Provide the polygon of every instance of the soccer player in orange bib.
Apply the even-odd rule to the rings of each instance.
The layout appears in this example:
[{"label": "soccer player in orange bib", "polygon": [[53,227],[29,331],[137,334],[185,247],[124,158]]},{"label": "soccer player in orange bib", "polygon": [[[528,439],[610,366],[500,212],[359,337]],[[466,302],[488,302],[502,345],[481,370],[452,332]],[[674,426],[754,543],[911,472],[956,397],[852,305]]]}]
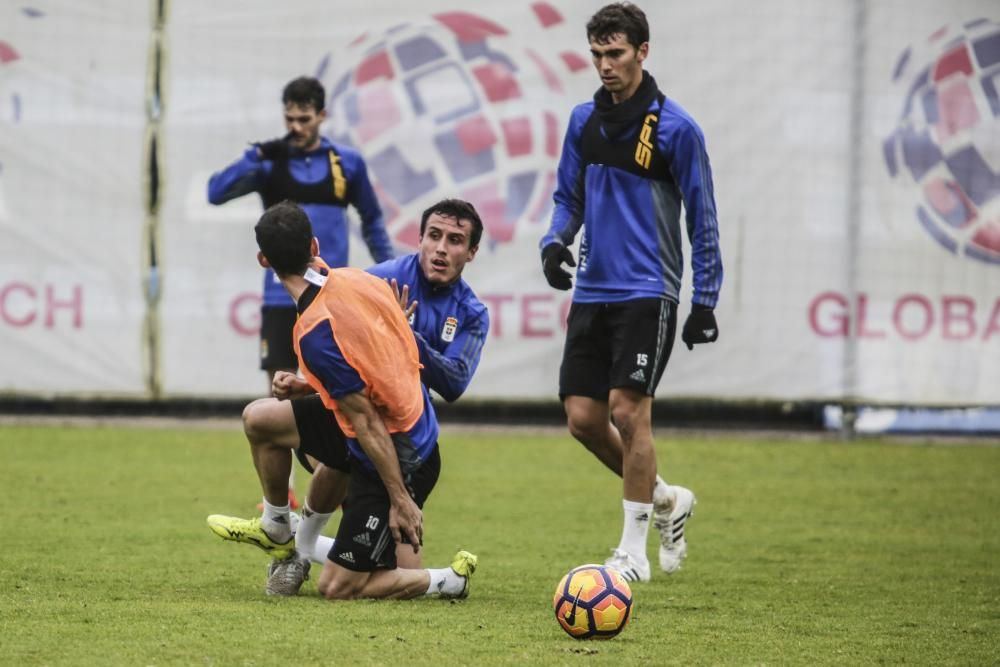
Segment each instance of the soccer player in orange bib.
[{"label": "soccer player in orange bib", "polygon": [[[417,554],[423,539],[422,506],[435,485],[440,469],[437,420],[427,391],[420,379],[420,361],[415,339],[394,291],[384,280],[354,268],[330,269],[318,257],[319,248],[307,216],[296,204],[284,202],[267,209],[255,228],[261,266],[272,269],[297,305],[299,315],[293,336],[303,375],[335,415],[350,452],[350,481],[335,545],[319,579],[319,592],[328,599],[379,598],[411,598],[420,596],[465,597],[478,559],[464,550],[455,555],[450,568],[410,569],[397,566],[396,544],[407,544]],[[260,546],[277,557],[294,555],[294,543],[272,543],[265,529],[268,523],[287,524],[287,479],[292,460],[288,449],[253,449],[254,461],[266,499],[263,518],[249,522],[213,514],[208,521],[214,531],[252,527]],[[268,515],[281,506],[285,516]]]}]

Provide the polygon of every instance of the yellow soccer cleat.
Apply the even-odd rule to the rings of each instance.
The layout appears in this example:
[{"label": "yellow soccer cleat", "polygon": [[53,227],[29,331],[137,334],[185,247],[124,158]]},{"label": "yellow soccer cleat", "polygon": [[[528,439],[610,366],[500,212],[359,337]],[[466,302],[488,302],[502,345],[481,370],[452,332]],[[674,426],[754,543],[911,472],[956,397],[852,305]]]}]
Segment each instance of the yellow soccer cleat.
[{"label": "yellow soccer cleat", "polygon": [[450,566],[456,574],[464,579],[464,585],[460,593],[447,595],[442,593],[441,598],[451,598],[464,599],[469,595],[470,580],[478,565],[478,557],[471,553],[463,550],[456,553]]},{"label": "yellow soccer cleat", "polygon": [[224,539],[254,545],[260,548],[276,559],[285,559],[292,555],[295,551],[294,533],[287,542],[281,543],[276,542],[264,531],[260,518],[246,519],[217,514],[208,516],[207,521],[208,526],[215,534]]}]

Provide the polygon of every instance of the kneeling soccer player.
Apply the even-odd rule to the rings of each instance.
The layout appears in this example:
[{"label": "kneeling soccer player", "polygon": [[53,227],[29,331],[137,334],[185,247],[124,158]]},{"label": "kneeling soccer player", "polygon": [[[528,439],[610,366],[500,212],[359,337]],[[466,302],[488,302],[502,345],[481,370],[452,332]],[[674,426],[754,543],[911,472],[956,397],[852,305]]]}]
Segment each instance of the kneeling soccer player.
[{"label": "kneeling soccer player", "polygon": [[[268,209],[255,228],[261,266],[272,267],[298,307],[299,317],[293,336],[305,379],[335,415],[350,454],[351,473],[345,510],[334,546],[319,581],[319,590],[328,599],[377,598],[410,598],[434,593],[446,597],[465,597],[478,558],[461,550],[447,569],[410,569],[398,566],[396,545],[407,544],[416,555],[422,542],[422,506],[436,482],[440,466],[437,444],[438,426],[429,395],[420,381],[418,352],[412,333],[391,287],[377,277],[355,269],[330,269],[316,258],[319,250],[306,214],[294,204],[282,203]],[[239,541],[254,542],[272,554],[296,557],[287,507],[287,473],[291,460],[289,448],[252,448],[267,503],[263,518],[248,521],[215,515],[208,519],[213,531]]]}]

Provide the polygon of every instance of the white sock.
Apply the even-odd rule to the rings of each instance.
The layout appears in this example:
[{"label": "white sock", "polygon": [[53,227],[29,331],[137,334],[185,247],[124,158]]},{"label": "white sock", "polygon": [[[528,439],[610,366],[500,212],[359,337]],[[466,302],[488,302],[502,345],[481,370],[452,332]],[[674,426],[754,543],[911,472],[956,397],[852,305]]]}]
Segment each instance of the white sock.
[{"label": "white sock", "polygon": [[623,500],[624,516],[623,534],[618,548],[637,558],[646,559],[646,545],[648,530],[653,509],[653,504],[641,503]]},{"label": "white sock", "polygon": [[303,502],[302,517],[296,532],[296,549],[311,560],[318,563],[324,563],[333,541],[329,538],[323,538],[329,542],[320,553],[319,542],[322,531],[334,512],[324,513],[317,513],[310,508],[307,499]]},{"label": "white sock", "polygon": [[325,563],[330,557],[330,553],[334,547],[335,543],[335,539],[324,535],[318,535],[311,553],[307,554],[312,561],[321,564]]},{"label": "white sock", "polygon": [[653,499],[654,505],[661,506],[671,506],[675,500],[675,493],[673,490],[660,475],[657,475],[653,493]]},{"label": "white sock", "polygon": [[465,585],[465,578],[457,574],[450,566],[449,568],[429,569],[424,570],[430,574],[430,583],[425,595],[429,596],[444,593],[455,595],[460,594]]},{"label": "white sock", "polygon": [[292,537],[290,513],[290,508],[287,502],[282,506],[271,505],[265,497],[263,504],[262,526],[264,530],[271,539],[278,543],[285,543]]}]

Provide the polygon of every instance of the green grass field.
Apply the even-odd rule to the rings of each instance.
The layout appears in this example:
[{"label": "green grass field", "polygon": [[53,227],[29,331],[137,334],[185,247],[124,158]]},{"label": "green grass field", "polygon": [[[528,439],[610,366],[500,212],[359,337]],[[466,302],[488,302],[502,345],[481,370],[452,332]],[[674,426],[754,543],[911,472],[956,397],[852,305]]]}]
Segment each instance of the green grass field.
[{"label": "green grass field", "polygon": [[252,514],[260,493],[237,422],[231,430],[0,426],[3,543],[0,547],[0,663],[15,665],[155,665],[452,664],[723,665],[874,664],[983,665],[1000,663],[1000,447],[774,440],[750,436],[704,437],[659,434],[661,472],[698,493],[697,515],[688,526],[689,557],[682,572],[634,586],[634,616],[622,636],[607,642],[576,642],[560,631],[550,608],[553,589],[566,569],[605,558],[621,530],[620,484],[567,436],[443,430],[443,475],[425,510],[425,564],[443,566],[457,548],[467,548],[481,557],[469,600],[329,603],[316,597],[315,574],[298,598],[270,599],[263,594],[266,555],[251,547],[221,541],[204,526],[207,513]]}]

